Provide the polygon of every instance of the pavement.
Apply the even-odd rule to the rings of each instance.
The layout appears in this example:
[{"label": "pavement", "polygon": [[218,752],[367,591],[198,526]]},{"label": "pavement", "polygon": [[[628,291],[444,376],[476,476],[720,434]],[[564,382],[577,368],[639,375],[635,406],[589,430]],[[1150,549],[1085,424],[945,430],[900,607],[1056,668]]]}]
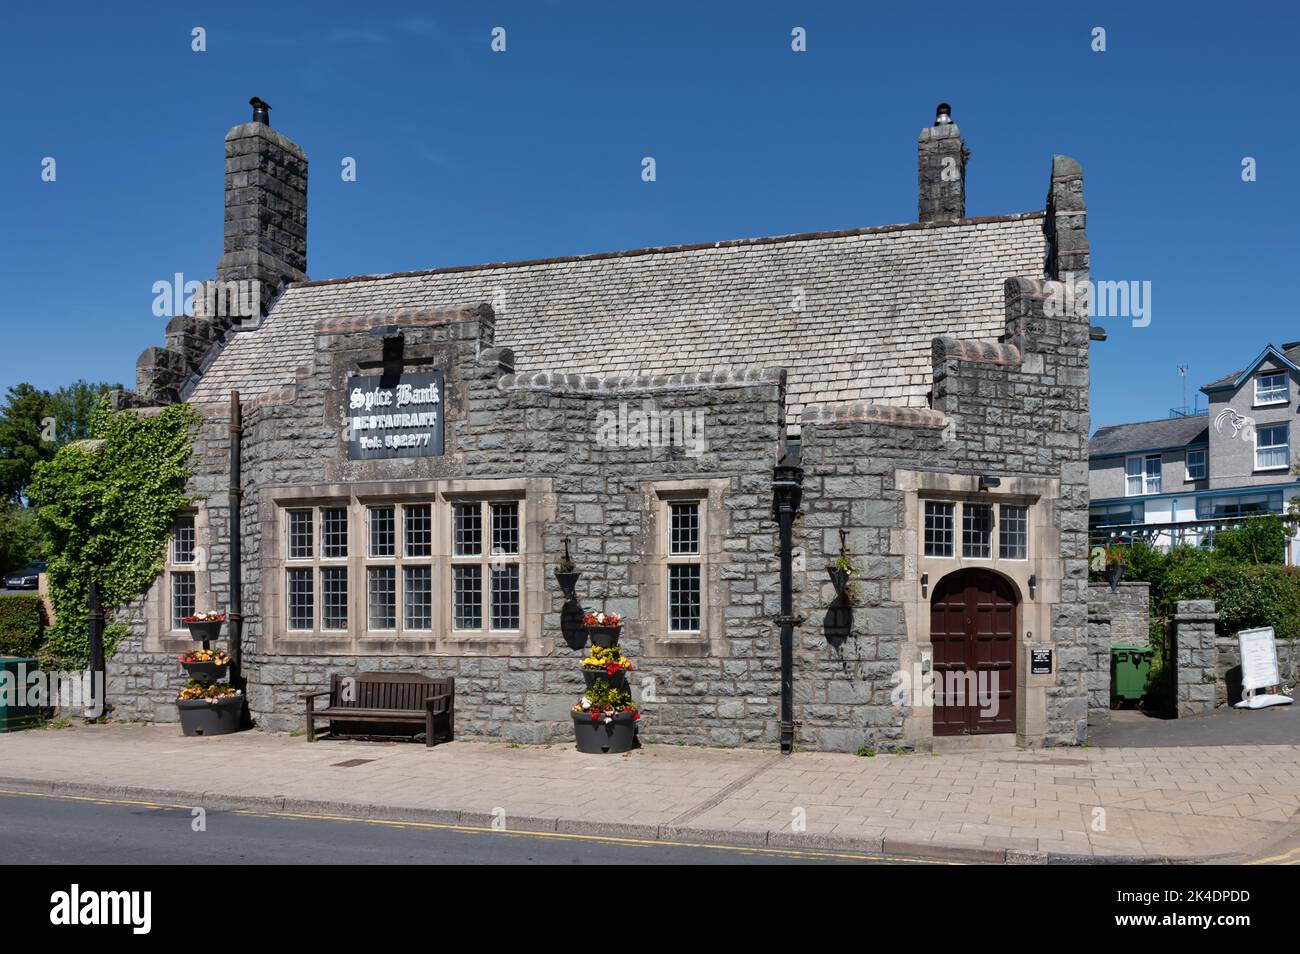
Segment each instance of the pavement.
[{"label": "pavement", "polygon": [[1300,833],[1300,744],[982,750],[963,753],[859,756],[651,745],[622,756],[582,756],[570,746],[525,746],[459,741],[428,749],[419,743],[325,740],[309,744],[300,736],[254,731],[211,738],[184,738],[175,724],[115,724],[32,730],[0,735],[0,791],[149,800],[173,805],[417,822],[465,829],[547,832],[686,844],[841,851],[909,858],[934,858],[991,863],[1229,861],[1282,856]]}]

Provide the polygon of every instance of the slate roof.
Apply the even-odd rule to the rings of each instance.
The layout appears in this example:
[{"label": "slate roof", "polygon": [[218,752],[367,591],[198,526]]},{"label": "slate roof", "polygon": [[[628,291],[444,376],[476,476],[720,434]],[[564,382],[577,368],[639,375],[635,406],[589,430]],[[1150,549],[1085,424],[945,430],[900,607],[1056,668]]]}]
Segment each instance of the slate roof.
[{"label": "slate roof", "polygon": [[1208,442],[1208,415],[1201,415],[1192,417],[1172,418],[1116,425],[1099,428],[1090,439],[1089,456],[1093,457],[1177,447]]},{"label": "slate roof", "polygon": [[858,400],[924,408],[931,385],[931,341],[936,335],[993,339],[1004,332],[1003,281],[1014,276],[1042,277],[1046,252],[1042,211],[1014,215],[643,250],[531,262],[497,264],[300,283],[287,287],[259,328],[235,332],[186,397],[197,403],[225,402],[232,387],[251,400],[294,382],[296,369],[312,359],[314,324],[320,319],[490,302],[497,312],[496,344],[514,349],[517,371],[623,372],[664,373],[712,370],[720,366],[786,367],[789,423],[796,423],[805,404]]},{"label": "slate roof", "polygon": [[[1253,367],[1241,369],[1202,386],[1201,391],[1210,391],[1232,383],[1247,370],[1253,370]],[[1294,364],[1300,364],[1300,342],[1290,342],[1282,346],[1281,353]],[[1260,358],[1267,354],[1267,348],[1260,356]]]}]

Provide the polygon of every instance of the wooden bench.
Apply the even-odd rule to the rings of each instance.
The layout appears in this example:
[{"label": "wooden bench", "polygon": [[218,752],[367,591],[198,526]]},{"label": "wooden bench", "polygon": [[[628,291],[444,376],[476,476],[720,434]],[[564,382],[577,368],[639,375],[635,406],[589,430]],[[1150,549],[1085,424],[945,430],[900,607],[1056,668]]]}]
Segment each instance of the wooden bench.
[{"label": "wooden bench", "polygon": [[[306,705],[307,734],[309,743],[316,740],[316,720],[330,720],[330,735],[358,734],[363,725],[393,727],[408,724],[424,724],[427,746],[432,747],[436,741],[451,741],[454,736],[454,677],[434,678],[417,674],[368,672],[349,674],[332,674],[330,689],[302,695]],[[315,700],[328,694],[329,700],[327,708],[315,709]],[[339,729],[336,723],[357,724],[356,730],[350,726]]]}]

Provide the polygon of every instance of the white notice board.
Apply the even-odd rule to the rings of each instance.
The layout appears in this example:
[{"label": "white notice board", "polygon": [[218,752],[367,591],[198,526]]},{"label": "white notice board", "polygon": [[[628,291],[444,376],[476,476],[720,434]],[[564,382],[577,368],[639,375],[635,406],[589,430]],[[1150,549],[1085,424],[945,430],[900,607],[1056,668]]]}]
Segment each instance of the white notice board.
[{"label": "white notice board", "polygon": [[1241,660],[1242,686],[1243,691],[1252,691],[1281,684],[1273,627],[1266,627],[1240,631],[1237,635]]}]

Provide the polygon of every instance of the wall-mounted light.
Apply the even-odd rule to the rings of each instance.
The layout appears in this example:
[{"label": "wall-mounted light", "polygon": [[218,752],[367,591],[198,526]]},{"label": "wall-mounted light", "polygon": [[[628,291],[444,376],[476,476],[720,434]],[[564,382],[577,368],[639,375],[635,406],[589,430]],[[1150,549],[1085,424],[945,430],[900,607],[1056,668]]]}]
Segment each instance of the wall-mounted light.
[{"label": "wall-mounted light", "polygon": [[928,572],[923,572],[920,576],[920,584],[923,590],[923,596],[925,591],[928,587],[929,580],[928,576]]},{"label": "wall-mounted light", "polygon": [[1036,586],[1037,586],[1037,579],[1035,574],[1031,574],[1028,579],[1028,583],[1031,599],[1034,598]]},{"label": "wall-mounted light", "polygon": [[978,479],[978,490],[985,491],[991,488],[995,488],[1000,486],[1000,478],[996,476],[986,475],[981,475]]}]

